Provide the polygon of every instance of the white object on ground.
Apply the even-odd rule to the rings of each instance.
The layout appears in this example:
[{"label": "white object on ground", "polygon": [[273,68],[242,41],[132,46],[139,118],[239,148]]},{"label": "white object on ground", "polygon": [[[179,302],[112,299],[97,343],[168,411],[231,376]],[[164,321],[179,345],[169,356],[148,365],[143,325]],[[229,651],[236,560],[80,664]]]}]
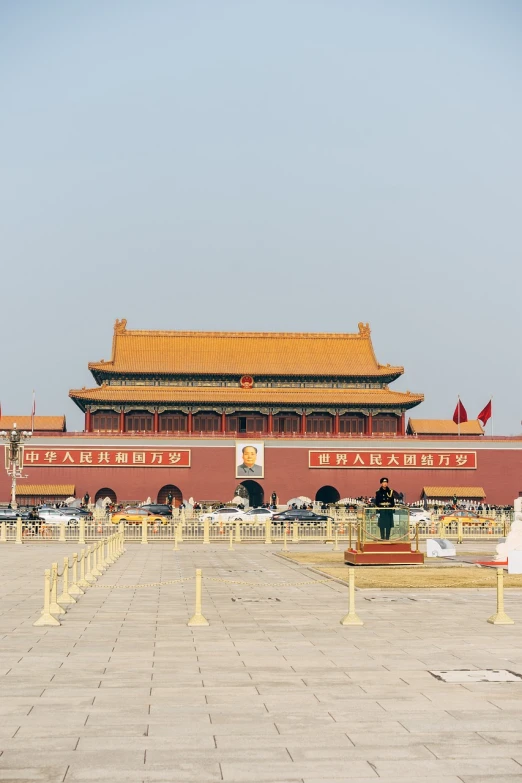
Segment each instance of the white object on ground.
[{"label": "white object on ground", "polygon": [[522,574],[522,551],[518,550],[514,550],[509,552],[507,557],[508,565],[508,574]]},{"label": "white object on ground", "polygon": [[454,557],[456,554],[456,550],[454,544],[447,539],[435,538],[428,538],[426,544],[426,551],[427,557]]}]

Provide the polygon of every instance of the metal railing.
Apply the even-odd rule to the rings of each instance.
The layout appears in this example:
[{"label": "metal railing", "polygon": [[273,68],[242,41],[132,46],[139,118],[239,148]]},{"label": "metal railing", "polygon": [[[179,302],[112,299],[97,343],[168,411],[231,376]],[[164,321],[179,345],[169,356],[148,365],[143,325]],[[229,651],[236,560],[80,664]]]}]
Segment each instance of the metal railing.
[{"label": "metal railing", "polygon": [[[260,518],[251,522],[231,521],[214,523],[195,517],[174,519],[166,524],[151,524],[147,522],[136,524],[112,524],[108,515],[93,521],[80,520],[78,524],[36,524],[20,520],[13,524],[4,522],[0,523],[0,543],[69,543],[87,544],[108,536],[117,531],[123,533],[125,542],[132,543],[171,543],[175,540],[206,544],[227,543],[232,539],[235,543],[279,543],[285,540],[289,543],[306,543],[334,541],[349,545],[357,540],[357,521],[355,513],[347,513],[332,521],[314,522],[274,522]],[[485,519],[483,523],[464,524],[460,521],[448,524],[436,519],[426,523],[413,524],[409,526],[410,541],[432,538],[446,538],[460,542],[467,540],[496,540],[508,535],[512,522],[505,515],[494,520]]]}]

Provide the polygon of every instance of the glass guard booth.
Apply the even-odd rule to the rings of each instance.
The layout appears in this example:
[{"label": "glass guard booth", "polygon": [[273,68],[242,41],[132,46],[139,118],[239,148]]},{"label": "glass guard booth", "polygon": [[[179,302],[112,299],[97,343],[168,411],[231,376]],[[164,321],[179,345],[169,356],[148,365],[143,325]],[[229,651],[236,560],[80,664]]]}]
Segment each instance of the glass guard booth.
[{"label": "glass guard booth", "polygon": [[386,545],[410,542],[410,530],[409,509],[402,506],[388,509],[371,506],[363,506],[358,508],[357,517],[357,549],[364,551],[364,544],[369,543]]}]

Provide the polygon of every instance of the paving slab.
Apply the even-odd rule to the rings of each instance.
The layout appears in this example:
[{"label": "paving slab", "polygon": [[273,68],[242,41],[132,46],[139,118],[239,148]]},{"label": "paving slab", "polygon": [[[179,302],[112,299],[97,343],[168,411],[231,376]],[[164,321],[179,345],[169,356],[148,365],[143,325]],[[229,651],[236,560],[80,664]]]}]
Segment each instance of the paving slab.
[{"label": "paving slab", "polygon": [[[128,545],[126,553],[67,612],[59,628],[35,628],[31,625],[41,611],[43,569],[73,551],[69,544],[0,545],[0,574],[10,573],[10,580],[0,579],[0,780],[75,783],[190,781],[201,783],[302,783],[422,780],[432,783],[522,782],[522,683],[444,683],[430,675],[430,669],[508,669],[522,673],[522,591],[509,590],[505,605],[517,624],[500,628],[486,624],[496,605],[493,590],[368,590],[356,592],[357,610],[365,624],[357,629],[339,625],[347,604],[346,587],[277,556],[279,546],[237,546],[233,553],[224,547],[182,544],[178,553],[168,545]],[[156,583],[193,575],[196,567],[203,568],[203,610],[210,627],[188,627],[186,623],[194,610],[194,581],[136,589],[101,588],[105,586]],[[287,586],[291,581],[317,584]]]}]

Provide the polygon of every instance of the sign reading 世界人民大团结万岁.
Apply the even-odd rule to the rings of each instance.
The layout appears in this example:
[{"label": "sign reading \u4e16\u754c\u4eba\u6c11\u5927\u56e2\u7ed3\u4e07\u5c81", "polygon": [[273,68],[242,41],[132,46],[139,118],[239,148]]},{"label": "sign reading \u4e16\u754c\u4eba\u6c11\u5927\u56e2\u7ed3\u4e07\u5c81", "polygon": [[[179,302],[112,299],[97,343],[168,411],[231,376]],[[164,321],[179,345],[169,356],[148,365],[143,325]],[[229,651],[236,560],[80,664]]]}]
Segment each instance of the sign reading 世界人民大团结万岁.
[{"label": "sign reading \u4e16\u754c\u4eba\u6c11\u5927\u56e2\u7ed3\u4e07\u5c81", "polygon": [[191,467],[191,451],[187,449],[127,449],[123,448],[87,449],[72,448],[68,449],[33,448],[25,450],[25,467],[73,466],[90,467],[181,467]]},{"label": "sign reading \u4e16\u754c\u4eba\u6c11\u5927\u56e2\u7ed3\u4e07\u5c81", "polygon": [[309,450],[309,468],[384,468],[421,469],[477,469],[477,452],[462,452],[434,451],[426,452],[409,452],[326,450]]}]

